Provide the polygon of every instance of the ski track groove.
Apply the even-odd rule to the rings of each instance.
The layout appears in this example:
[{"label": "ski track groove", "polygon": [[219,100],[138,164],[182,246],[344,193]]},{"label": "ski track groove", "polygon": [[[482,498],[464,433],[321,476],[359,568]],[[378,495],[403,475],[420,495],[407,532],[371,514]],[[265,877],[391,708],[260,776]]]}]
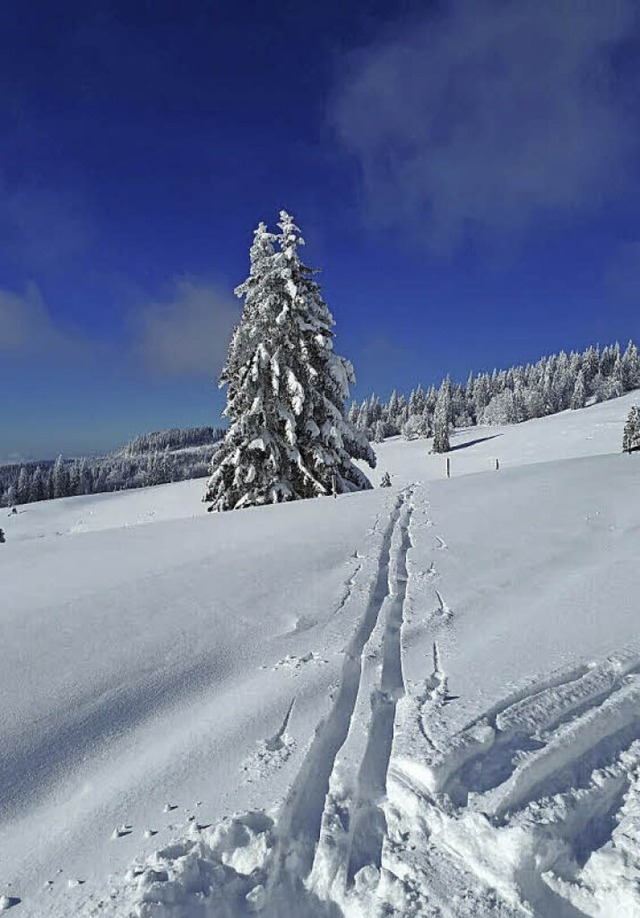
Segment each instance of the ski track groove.
[{"label": "ski track groove", "polygon": [[319,842],[325,803],[336,758],[349,733],[360,688],[363,651],[378,621],[382,609],[389,594],[393,536],[411,491],[404,491],[397,498],[384,533],[378,560],[377,572],[363,617],[347,647],[339,687],[331,710],[319,726],[286,799],[279,818],[273,870],[269,885],[270,899],[276,898],[279,886],[299,887],[311,870],[315,852]]},{"label": "ski track groove", "polygon": [[618,699],[620,691],[624,694],[626,682],[638,674],[640,665],[635,658],[619,661],[610,661],[598,667],[586,667],[571,671],[571,678],[549,680],[537,691],[529,692],[485,717],[484,722],[490,730],[480,741],[473,736],[473,728],[483,723],[481,718],[459,735],[462,742],[452,757],[456,765],[452,770],[445,767],[440,771],[438,785],[458,805],[466,804],[470,793],[487,793],[522,774],[526,768],[518,763],[519,757],[529,754],[525,762],[545,758],[553,746],[554,731],[564,737],[564,728],[596,718],[599,708],[605,707],[605,719],[609,699]]},{"label": "ski track groove", "polygon": [[[396,762],[392,769],[391,805],[409,795],[409,811],[423,818],[432,850],[444,849],[453,864],[474,867],[475,849],[464,841],[468,831],[473,836],[478,826],[486,826],[485,852],[496,846],[495,883],[506,870],[517,887],[525,914],[578,918],[582,915],[614,915],[612,899],[606,899],[608,910],[603,911],[599,895],[608,895],[607,885],[592,887],[597,870],[627,871],[625,882],[634,889],[632,913],[627,904],[621,915],[640,914],[640,894],[633,865],[640,863],[640,844],[637,837],[637,804],[632,800],[640,764],[640,666],[638,658],[628,653],[552,677],[513,695],[456,735],[463,747],[443,749],[436,778],[449,777],[433,791],[420,768],[406,768],[409,763]],[[499,838],[517,828],[526,833],[507,864],[500,854]],[[465,780],[473,770],[489,772],[488,788],[475,791]],[[491,758],[505,755],[508,762],[507,776],[494,774]],[[490,877],[481,859],[478,883]],[[527,737],[536,743],[534,751],[525,752]],[[589,867],[593,856],[601,858],[596,868]],[[584,901],[587,911],[577,908]],[[627,811],[627,829],[622,825]]]},{"label": "ski track groove", "polygon": [[400,543],[395,559],[395,571],[390,571],[387,614],[383,639],[383,660],[379,691],[375,691],[372,700],[372,714],[365,751],[357,779],[357,788],[352,813],[352,825],[347,865],[347,882],[352,883],[355,875],[363,866],[372,864],[380,869],[383,843],[387,828],[384,812],[379,804],[386,796],[387,773],[393,745],[396,708],[398,700],[406,693],[402,669],[401,629],[403,622],[408,579],[407,555],[412,545],[410,526],[413,510],[411,503],[405,502],[399,521]]}]

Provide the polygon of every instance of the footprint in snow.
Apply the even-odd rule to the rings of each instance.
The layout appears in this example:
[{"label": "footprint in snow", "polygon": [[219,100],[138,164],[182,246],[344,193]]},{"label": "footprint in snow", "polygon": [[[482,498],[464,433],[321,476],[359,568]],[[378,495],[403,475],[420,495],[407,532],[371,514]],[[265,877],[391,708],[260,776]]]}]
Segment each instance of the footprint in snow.
[{"label": "footprint in snow", "polygon": [[299,669],[304,665],[310,663],[327,664],[328,661],[315,652],[308,652],[302,656],[292,655],[288,655],[276,663],[272,669],[275,671],[281,668]]},{"label": "footprint in snow", "polygon": [[132,834],[133,826],[125,824],[119,827],[116,827],[113,831],[111,838],[113,840],[124,837],[128,835]]},{"label": "footprint in snow", "polygon": [[178,809],[178,805],[174,804],[166,803],[164,807],[163,812],[167,813]]},{"label": "footprint in snow", "polygon": [[448,547],[447,543],[440,537],[436,535],[435,539],[436,538],[437,543],[436,547],[441,550],[447,549]]},{"label": "footprint in snow", "polygon": [[6,911],[15,906],[21,903],[20,897],[3,895],[4,896],[0,896],[0,912]]},{"label": "footprint in snow", "polygon": [[242,768],[249,783],[255,778],[261,778],[280,767],[287,761],[296,745],[295,741],[287,732],[288,725],[295,702],[295,697],[291,702],[286,712],[283,720],[277,732],[260,743],[258,750],[243,763]]},{"label": "footprint in snow", "polygon": [[442,618],[449,619],[453,617],[453,613],[449,606],[448,606],[440,592],[436,588],[435,592],[438,602],[438,607],[436,611],[437,615]]},{"label": "footprint in snow", "polygon": [[68,888],[77,888],[85,884],[87,882],[83,879],[75,878],[69,878],[67,885],[68,885]]}]

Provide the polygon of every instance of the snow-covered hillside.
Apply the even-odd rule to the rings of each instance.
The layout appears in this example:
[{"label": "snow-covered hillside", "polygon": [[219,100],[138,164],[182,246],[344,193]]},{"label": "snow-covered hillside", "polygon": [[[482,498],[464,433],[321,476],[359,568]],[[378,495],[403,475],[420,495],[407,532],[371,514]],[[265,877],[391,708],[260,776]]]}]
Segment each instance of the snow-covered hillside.
[{"label": "snow-covered hillside", "polygon": [[444,478],[444,456],[427,456],[429,443],[393,441],[378,446],[377,478],[389,470],[393,488],[214,516],[205,513],[202,481],[28,505],[1,519],[8,541],[0,547],[2,664],[0,686],[0,907],[24,916],[116,915],[169,916],[446,915],[631,916],[640,914],[640,640],[637,627],[640,584],[640,457],[620,454],[622,427],[637,392],[615,401],[510,427],[469,429],[452,438],[451,480]]}]

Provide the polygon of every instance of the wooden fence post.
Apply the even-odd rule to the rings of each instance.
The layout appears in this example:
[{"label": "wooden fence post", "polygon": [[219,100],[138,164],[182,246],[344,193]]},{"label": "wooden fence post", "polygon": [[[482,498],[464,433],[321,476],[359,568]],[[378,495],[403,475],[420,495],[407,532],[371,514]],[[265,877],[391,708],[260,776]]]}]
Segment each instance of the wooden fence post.
[{"label": "wooden fence post", "polygon": [[447,478],[450,478],[450,458],[448,455],[446,458],[446,472]]}]

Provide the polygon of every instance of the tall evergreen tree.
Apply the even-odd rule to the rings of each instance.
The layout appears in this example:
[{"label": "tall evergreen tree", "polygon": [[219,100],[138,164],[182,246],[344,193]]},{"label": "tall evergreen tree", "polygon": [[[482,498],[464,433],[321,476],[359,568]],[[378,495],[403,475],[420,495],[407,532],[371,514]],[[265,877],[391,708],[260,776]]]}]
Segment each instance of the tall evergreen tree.
[{"label": "tall evergreen tree", "polygon": [[622,358],[622,367],[624,387],[627,392],[640,387],[640,359],[636,345],[630,340]]},{"label": "tall evergreen tree", "polygon": [[444,453],[450,451],[449,434],[449,420],[451,409],[451,388],[449,380],[447,378],[442,384],[439,391],[435,409],[434,420],[434,436],[432,450],[433,453]]},{"label": "tall evergreen tree", "polygon": [[53,498],[59,498],[68,496],[69,490],[69,479],[67,469],[60,454],[56,460],[53,469],[52,477],[53,493]]},{"label": "tall evergreen tree", "polygon": [[30,492],[30,474],[26,466],[22,465],[20,469],[17,482],[16,491],[16,499],[17,503],[22,504],[29,502]]},{"label": "tall evergreen tree", "polygon": [[322,297],[312,269],[303,265],[297,249],[305,243],[291,217],[281,211],[278,236],[268,232],[263,223],[258,226],[250,253],[250,275],[235,291],[244,301],[242,317],[234,332],[219,383],[227,386],[227,403],[224,414],[230,418],[230,428],[214,456],[205,498],[211,509],[220,511],[371,488],[370,482],[351,460],[362,459],[374,468],[375,456],[365,437],[345,418],[345,401],[349,396],[349,385],[355,381],[352,364],[333,353],[333,319]]},{"label": "tall evergreen tree", "polygon": [[40,501],[45,499],[45,489],[42,468],[38,465],[35,469],[31,478],[30,487],[30,493],[29,500],[32,502]]},{"label": "tall evergreen tree", "polygon": [[586,399],[586,390],[583,371],[581,369],[576,378],[570,405],[570,408],[574,410],[580,409],[585,407]]}]

